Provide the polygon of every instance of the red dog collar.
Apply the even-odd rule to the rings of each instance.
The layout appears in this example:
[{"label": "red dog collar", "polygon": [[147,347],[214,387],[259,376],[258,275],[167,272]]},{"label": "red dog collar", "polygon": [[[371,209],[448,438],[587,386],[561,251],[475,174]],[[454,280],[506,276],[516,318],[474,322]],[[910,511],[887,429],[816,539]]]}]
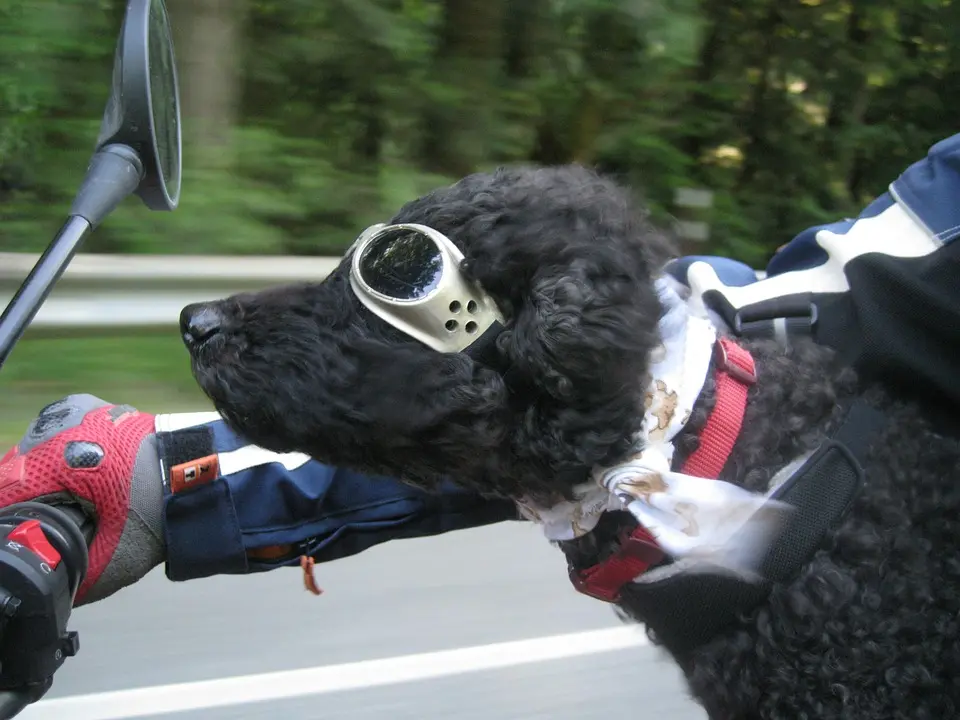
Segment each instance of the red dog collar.
[{"label": "red dog collar", "polygon": [[[714,346],[716,376],[715,405],[700,436],[699,448],[685,461],[682,470],[684,474],[713,479],[717,478],[727,461],[740,432],[747,403],[748,388],[757,382],[754,360],[749,352],[727,338],[720,338]],[[621,538],[619,551],[603,562],[581,571],[572,570],[570,576],[575,588],[581,593],[609,602],[616,602],[624,585],[629,583],[663,558],[663,552],[649,532],[639,524],[630,534]]]}]

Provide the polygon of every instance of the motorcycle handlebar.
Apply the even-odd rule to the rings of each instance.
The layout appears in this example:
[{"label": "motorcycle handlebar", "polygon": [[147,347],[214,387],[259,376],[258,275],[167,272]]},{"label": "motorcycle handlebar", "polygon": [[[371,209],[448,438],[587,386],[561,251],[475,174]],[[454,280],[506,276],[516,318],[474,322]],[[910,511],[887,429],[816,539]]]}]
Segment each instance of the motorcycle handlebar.
[{"label": "motorcycle handlebar", "polygon": [[10,720],[24,710],[27,706],[33,702],[29,693],[21,691],[0,691],[0,720]]},{"label": "motorcycle handlebar", "polygon": [[28,705],[40,699],[51,686],[56,670],[79,649],[77,633],[66,630],[76,593],[88,569],[88,546],[95,527],[79,508],[51,506],[39,503],[21,503],[0,510],[0,655],[0,720],[12,719]]}]

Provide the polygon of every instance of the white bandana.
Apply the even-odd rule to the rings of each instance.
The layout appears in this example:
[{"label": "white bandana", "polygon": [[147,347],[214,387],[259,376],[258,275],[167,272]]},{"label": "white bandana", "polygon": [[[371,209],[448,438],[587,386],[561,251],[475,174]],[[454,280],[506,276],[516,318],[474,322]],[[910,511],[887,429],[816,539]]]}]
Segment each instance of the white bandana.
[{"label": "white bandana", "polygon": [[594,470],[591,481],[575,488],[577,502],[565,502],[544,510],[524,501],[517,503],[522,514],[541,525],[550,541],[570,540],[592,531],[604,511],[628,509],[667,554],[676,558],[696,558],[741,574],[752,575],[787,506],[720,480],[700,478],[670,470],[674,451],[672,440],[686,424],[703,387],[709,368],[717,331],[710,319],[693,313],[682,294],[688,291],[666,275],[656,285],[665,313],[659,324],[661,344],[652,354],[643,428],[636,440],[636,453],[623,464]]}]

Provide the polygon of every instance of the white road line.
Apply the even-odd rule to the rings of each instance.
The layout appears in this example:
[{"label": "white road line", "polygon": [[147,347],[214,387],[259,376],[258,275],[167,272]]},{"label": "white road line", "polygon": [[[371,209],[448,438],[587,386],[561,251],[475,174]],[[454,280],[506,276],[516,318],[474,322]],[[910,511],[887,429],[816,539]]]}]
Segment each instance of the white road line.
[{"label": "white road line", "polygon": [[[649,641],[639,625],[613,628],[343,664],[202,681],[66,697],[42,701],[26,709],[19,717],[25,720],[119,720],[285,699],[432,679],[460,674],[576,657],[645,646]],[[82,655],[72,661],[82,663]]]}]

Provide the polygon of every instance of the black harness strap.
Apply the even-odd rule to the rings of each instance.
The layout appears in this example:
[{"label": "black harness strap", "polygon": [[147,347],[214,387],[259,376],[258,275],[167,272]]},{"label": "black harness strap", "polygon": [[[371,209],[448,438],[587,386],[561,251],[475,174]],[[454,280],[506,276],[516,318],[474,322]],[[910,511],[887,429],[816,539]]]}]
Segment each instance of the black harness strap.
[{"label": "black harness strap", "polygon": [[864,460],[873,438],[886,425],[886,417],[859,398],[851,406],[841,426],[773,496],[795,509],[775,543],[770,548],[760,567],[761,581],[752,584],[734,576],[696,572],[665,573],[661,579],[633,584],[624,589],[624,602],[643,619],[658,640],[683,664],[693,651],[707,643],[763,602],[775,583],[785,583],[795,577],[818,549],[826,533],[840,522],[864,483]]}]

